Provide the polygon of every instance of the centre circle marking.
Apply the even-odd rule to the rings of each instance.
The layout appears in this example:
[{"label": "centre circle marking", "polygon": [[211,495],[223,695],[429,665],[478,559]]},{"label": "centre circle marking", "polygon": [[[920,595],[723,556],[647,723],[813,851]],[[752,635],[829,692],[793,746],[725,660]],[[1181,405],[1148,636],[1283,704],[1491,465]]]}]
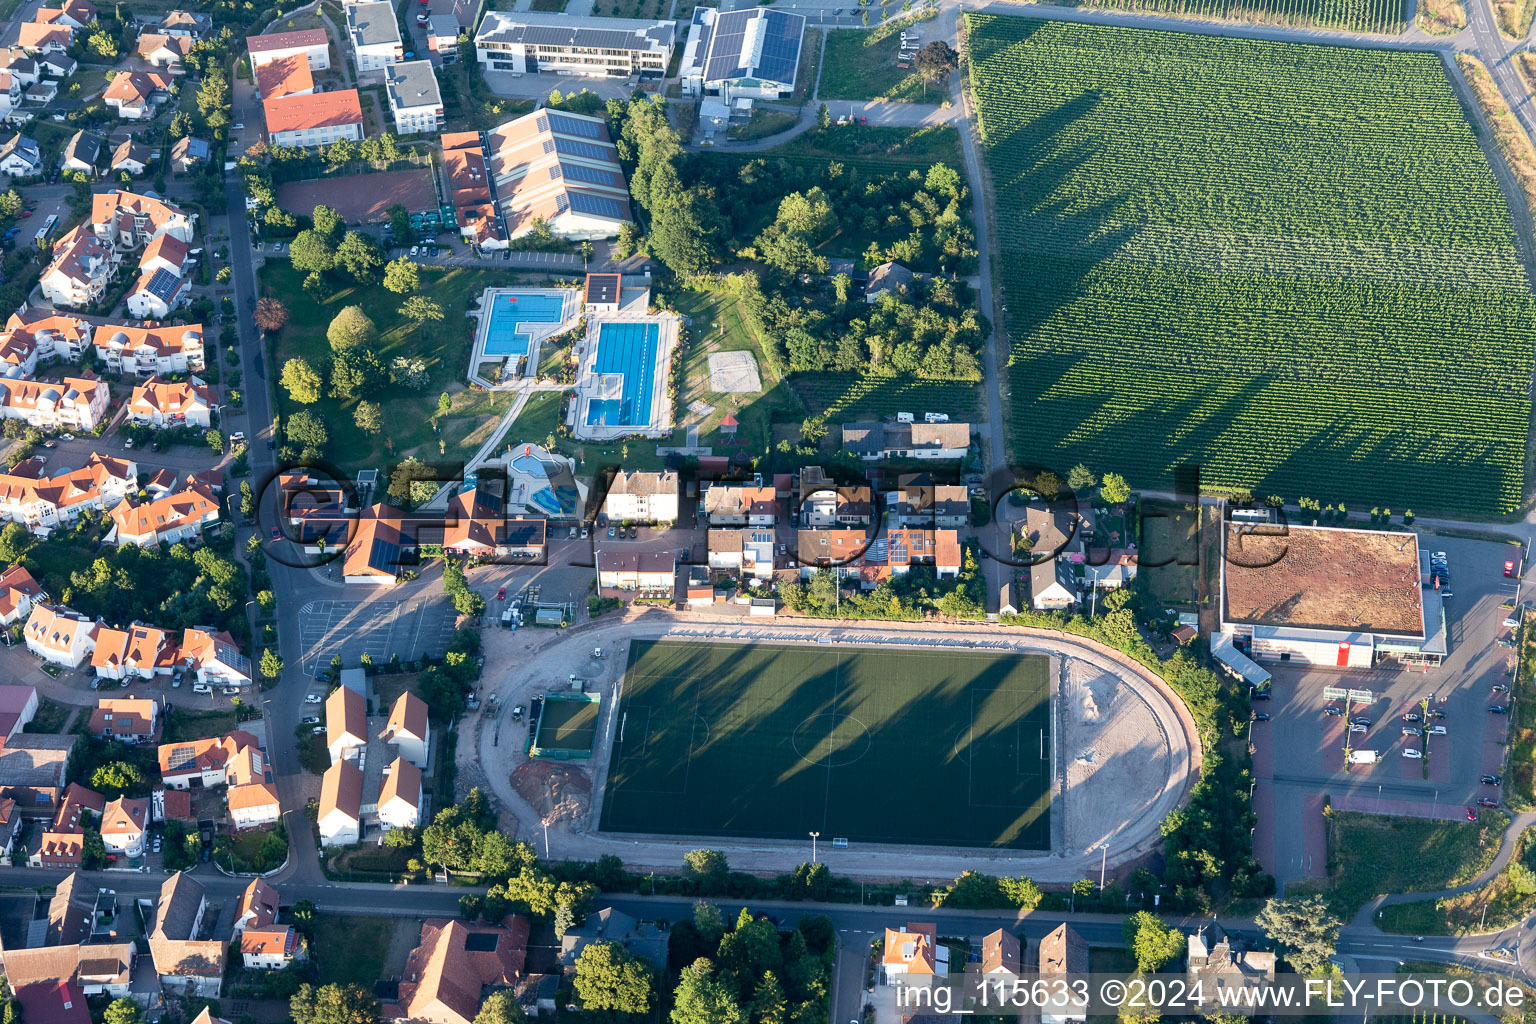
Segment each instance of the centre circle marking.
[{"label": "centre circle marking", "polygon": [[838,767],[854,763],[866,755],[873,745],[868,727],[854,716],[842,713],[826,712],[808,717],[792,733],[792,746],[803,761],[819,766]]}]

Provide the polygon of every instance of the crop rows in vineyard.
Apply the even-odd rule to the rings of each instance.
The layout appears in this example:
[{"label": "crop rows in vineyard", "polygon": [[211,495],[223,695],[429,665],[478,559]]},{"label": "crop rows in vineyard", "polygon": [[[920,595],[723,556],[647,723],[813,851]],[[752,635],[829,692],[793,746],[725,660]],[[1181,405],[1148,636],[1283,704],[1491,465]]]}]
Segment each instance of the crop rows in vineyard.
[{"label": "crop rows in vineyard", "polygon": [[944,412],[957,421],[975,417],[979,412],[977,386],[966,382],[918,381],[904,378],[829,373],[796,375],[792,385],[812,414],[825,416],[829,424],[871,419],[889,419],[899,412],[912,412],[919,417],[925,412]]},{"label": "crop rows in vineyard", "polygon": [[1012,391],[1010,442],[1015,458],[1122,473],[1144,487],[1170,485],[1176,465],[1199,464],[1207,484],[1368,505],[1490,512],[1514,509],[1521,501],[1536,315],[1505,201],[1435,55],[1266,42],[972,14],[969,18],[970,71],[995,188],[1000,270],[1008,308]]},{"label": "crop rows in vineyard", "polygon": [[1190,17],[1233,20],[1303,27],[1319,27],[1366,33],[1401,34],[1413,9],[1401,0],[1076,0],[1074,6],[1098,9],[1140,12]]}]

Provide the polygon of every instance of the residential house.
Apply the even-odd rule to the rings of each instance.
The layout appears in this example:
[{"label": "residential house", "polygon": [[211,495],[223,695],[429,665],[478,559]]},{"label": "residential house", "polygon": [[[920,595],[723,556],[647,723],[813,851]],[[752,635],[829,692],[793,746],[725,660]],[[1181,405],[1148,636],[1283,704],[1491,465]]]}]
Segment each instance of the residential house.
[{"label": "residential house", "polygon": [[433,65],[427,59],[395,63],[385,68],[386,94],[396,134],[406,135],[424,132],[440,132],[444,122],[444,107]]},{"label": "residential house", "polygon": [[110,372],[128,375],[161,375],[199,373],[205,371],[203,332],[202,324],[190,325],[161,325],[150,327],[134,327],[123,325],[105,325],[95,332],[92,344]]},{"label": "residential house", "polygon": [[28,649],[44,661],[67,668],[78,668],[94,650],[98,624],[63,606],[36,604],[22,632]]},{"label": "residential house", "polygon": [[311,70],[324,70],[330,67],[328,37],[324,29],[317,28],[247,37],[246,41],[253,75],[262,64],[296,55],[304,57]]},{"label": "residential house", "polygon": [[598,585],[603,588],[631,591],[665,591],[669,597],[676,581],[676,557],[670,552],[599,551],[598,556]]},{"label": "residential house", "polygon": [[0,47],[0,69],[10,74],[25,87],[35,84],[40,80],[41,74],[37,60],[20,47]]},{"label": "residential house", "polygon": [[73,429],[93,431],[102,421],[109,403],[109,390],[106,382],[94,377],[66,377],[61,381],[39,380],[18,377],[0,378],[0,418],[24,419],[28,424],[46,430]]},{"label": "residential house", "polygon": [[142,270],[125,297],[125,306],[130,316],[146,320],[161,320],[170,317],[174,311],[190,304],[192,296],[192,281],[177,269],[173,272],[165,269]]},{"label": "residential house", "polygon": [[172,145],[170,157],[172,165],[177,171],[184,174],[189,173],[198,165],[207,161],[211,152],[210,143],[206,140],[188,135],[178,140]]},{"label": "residential house", "polygon": [[868,486],[835,488],[825,487],[810,492],[804,496],[799,511],[801,526],[807,528],[823,528],[867,526],[873,519],[872,491]]},{"label": "residential house", "polygon": [[108,803],[103,813],[100,829],[103,842],[109,852],[132,859],[140,858],[145,850],[145,838],[149,821],[150,805],[148,799],[136,799],[123,796]]},{"label": "residential house", "polygon": [[712,528],[708,530],[707,559],[709,568],[734,572],[758,578],[770,576],[774,566],[774,532],[770,529],[729,529]]},{"label": "residential house", "polygon": [[74,523],[85,509],[110,509],[137,485],[135,463],[93,453],[84,467],[49,478],[41,475],[43,466],[34,460],[25,460],[13,467],[9,474],[0,473],[0,517],[23,524],[32,533],[45,536],[53,528]]},{"label": "residential house", "polygon": [[348,37],[352,46],[356,71],[360,75],[373,71],[383,71],[403,58],[403,48],[400,30],[393,6],[386,2],[347,3],[345,12]]},{"label": "residential house", "polygon": [[265,782],[252,782],[247,784],[230,786],[225,794],[232,825],[238,830],[262,827],[276,823],[281,818],[281,806],[276,788],[273,784]]},{"label": "residential house", "polygon": [[778,508],[775,487],[763,485],[759,481],[751,485],[711,483],[703,492],[703,512],[711,526],[736,526],[773,527],[777,520]]},{"label": "residential house", "polygon": [[163,68],[173,73],[180,73],[186,58],[197,41],[189,36],[170,35],[146,30],[139,35],[136,52],[140,58],[156,68]]},{"label": "residential house", "polygon": [[37,849],[30,851],[27,863],[28,867],[73,871],[80,870],[83,864],[84,832],[80,831],[60,832],[50,828],[42,831],[37,841]]},{"label": "residential house", "polygon": [[910,923],[900,929],[886,928],[881,963],[881,971],[886,985],[929,985],[937,978],[948,975],[948,949],[937,942],[936,927],[933,923]]},{"label": "residential house", "polygon": [[639,920],[610,907],[589,914],[582,926],[569,929],[561,939],[559,962],[567,973],[571,973],[583,950],[594,942],[616,942],[633,956],[649,963],[655,970],[666,970],[668,944],[667,935],[652,922]]},{"label": "residential house", "polygon": [[924,529],[906,527],[890,529],[887,534],[888,562],[892,572],[898,574],[907,572],[913,564],[933,564],[939,579],[956,577],[961,569],[962,551],[956,531]]},{"label": "residential house", "polygon": [[18,45],[28,53],[64,53],[73,41],[74,31],[69,25],[57,23],[24,22],[19,27]]},{"label": "residential house", "polygon": [[[0,574],[0,625],[9,625],[30,616],[34,601],[44,596],[41,588],[24,566],[17,564]],[[12,730],[0,729],[0,736],[7,738]],[[0,722],[4,722],[4,712],[0,712]]]},{"label": "residential house", "polygon": [[546,73],[618,78],[663,78],[678,34],[677,24],[669,20],[617,19],[572,13],[491,11],[486,14],[474,39],[477,58],[486,70],[520,73]]},{"label": "residential house", "polygon": [[431,1021],[435,1024],[472,1024],[486,991],[514,986],[524,973],[530,924],[520,916],[510,915],[499,925],[443,919],[429,919],[422,924],[420,942],[410,955],[400,979],[396,1001],[383,1006],[383,1017],[399,1021]]},{"label": "residential house", "polygon": [[677,521],[679,510],[679,477],[675,472],[665,471],[661,472],[620,471],[613,476],[601,510],[608,523],[671,523]]},{"label": "residential house", "polygon": [[317,821],[323,845],[328,846],[353,844],[361,840],[361,808],[363,781],[362,771],[351,760],[336,760],[324,773]]},{"label": "residential house", "polygon": [[280,900],[277,890],[261,878],[254,878],[243,891],[235,909],[236,917],[231,935],[236,938],[248,927],[265,927],[274,923],[278,915]]},{"label": "residential house", "polygon": [[1075,535],[1076,526],[1070,514],[1049,508],[1030,506],[1026,510],[1023,528],[1029,554],[1030,596],[1031,607],[1037,611],[1066,609],[1079,600],[1079,585],[1074,563],[1069,553],[1069,546]]},{"label": "residential house", "polygon": [[901,478],[901,487],[890,494],[887,504],[889,524],[895,526],[945,527],[957,529],[965,527],[969,521],[970,499],[967,489],[962,485],[935,484],[927,474]]},{"label": "residential house", "polygon": [[377,815],[381,830],[386,831],[398,828],[414,828],[421,824],[422,784],[422,771],[419,767],[402,757],[397,757],[385,770],[385,775],[378,799]]},{"label": "residential house", "polygon": [[[103,141],[101,137],[82,129],[73,134],[66,143],[61,155],[61,168],[66,171],[75,170],[92,177],[96,176],[103,146]],[[55,251],[59,248],[56,244]]]},{"label": "residential house", "polygon": [[197,378],[175,382],[164,380],[156,376],[134,387],[125,413],[130,422],[162,428],[181,426],[211,427],[213,411],[219,408],[217,392]]},{"label": "residential house", "polygon": [[387,743],[395,745],[397,754],[420,768],[425,768],[428,762],[431,746],[431,734],[426,703],[417,695],[408,691],[398,698],[391,707],[385,730],[381,738]]},{"label": "residential house", "polygon": [[127,173],[134,176],[143,174],[153,159],[153,151],[146,145],[135,139],[126,139],[113,151],[110,168],[113,173]]},{"label": "residential house", "polygon": [[[59,79],[65,79],[74,74],[79,64],[64,52],[47,51],[36,55],[36,63],[40,73]],[[39,81],[38,85],[45,84]]]},{"label": "residential house", "polygon": [[1090,550],[1083,564],[1083,583],[1085,587],[1102,591],[1113,590],[1127,585],[1135,579],[1138,571],[1138,559],[1134,549],[1111,548],[1101,560],[1100,555]]},{"label": "residential house", "polygon": [[43,271],[39,281],[42,294],[56,307],[81,308],[101,301],[118,270],[120,260],[117,254],[90,234],[82,223],[67,233],[54,244],[51,262]]},{"label": "residential house", "polygon": [[[150,679],[157,674],[168,674],[172,669],[176,651],[166,631],[136,623],[124,630],[102,626],[99,631],[92,663],[98,677],[123,682],[130,682],[135,679]],[[144,739],[128,742],[148,742],[147,733]]]},{"label": "residential house", "polygon": [[469,244],[486,249],[506,248],[505,228],[498,213],[490,190],[485,147],[480,132],[445,133],[441,136],[443,173],[450,201],[454,208],[462,238]]},{"label": "residential house", "polygon": [[[1039,941],[1038,949],[1038,973],[1043,981],[1049,982],[1051,978],[1066,975],[1086,974],[1091,970],[1088,945],[1070,925],[1062,924]],[[1062,1006],[1054,1005],[1041,1014],[1041,1024],[1087,1024],[1087,1007],[1085,1002]]]},{"label": "residential house", "polygon": [[98,19],[97,8],[86,0],[67,0],[58,8],[39,7],[34,15],[34,22],[50,24],[63,24],[77,30],[85,28]]},{"label": "residential house", "polygon": [[13,992],[22,1020],[45,1020],[52,1024],[91,1024],[91,1018],[83,991],[71,980],[17,986]]},{"label": "residential house", "polygon": [[1022,971],[1022,960],[1021,943],[1017,936],[1003,929],[998,929],[984,937],[982,945],[982,974],[1001,974],[1019,975]]},{"label": "residential house", "polygon": [[240,935],[240,951],[244,965],[247,969],[280,970],[288,966],[299,952],[299,936],[295,929],[288,925],[267,925],[247,929]]},{"label": "residential house", "polygon": [[207,906],[203,887],[184,872],[178,872],[163,883],[155,910],[155,923],[149,937],[149,949],[162,986],[172,993],[218,999],[225,967],[226,944],[218,939],[198,940]]},{"label": "residential house", "polygon": [[[45,79],[27,88],[23,95],[23,103],[35,106],[45,106],[54,102],[59,92],[59,82]],[[44,64],[46,58],[40,55],[39,60],[40,66]]]},{"label": "residential house", "polygon": [[211,15],[204,13],[197,13],[178,9],[166,13],[157,27],[159,32],[175,37],[199,40],[210,38],[215,28],[215,22]]},{"label": "residential house", "polygon": [[1277,956],[1275,952],[1248,949],[1242,940],[1235,941],[1220,926],[1213,923],[1209,927],[1212,933],[1207,936],[1204,925],[1187,939],[1187,972],[1200,980],[1213,979],[1218,987],[1250,986],[1263,983],[1272,983],[1276,974]]},{"label": "residential house", "polygon": [[11,863],[11,856],[15,848],[15,841],[22,828],[22,818],[16,800],[9,797],[0,797],[0,860],[7,864]]},{"label": "residential house", "polygon": [[190,1024],[232,1024],[234,1023],[223,1018],[214,1016],[210,1008],[205,1006],[198,1016]]},{"label": "residential house", "polygon": [[120,251],[133,251],[143,248],[160,235],[168,233],[180,241],[189,244],[193,241],[195,214],[190,214],[174,204],[160,198],[119,189],[93,195],[91,219],[91,229],[98,239]]},{"label": "residential house", "polygon": [[131,497],[110,510],[114,526],[107,539],[119,545],[135,544],[141,547],[201,539],[203,529],[218,522],[220,513],[219,499],[200,485],[194,485],[143,505],[136,504]]},{"label": "residential house", "polygon": [[[43,163],[40,149],[36,139],[17,133],[0,145],[0,172],[13,177],[32,177],[43,173]],[[11,77],[12,82],[19,82],[18,78],[8,72],[2,72]]]},{"label": "residential house", "polygon": [[[154,699],[138,698],[104,698],[98,698],[98,707],[92,712],[89,722],[90,733],[99,739],[112,740],[134,745],[156,742],[160,729],[160,703]],[[163,639],[164,635],[161,631],[153,630],[157,634]]]},{"label": "residential house", "polygon": [[877,266],[870,271],[865,291],[866,302],[872,304],[878,302],[881,296],[887,294],[903,296],[910,290],[916,279],[914,273],[898,263],[888,261]]},{"label": "residential house", "polygon": [[457,64],[459,58],[458,45],[458,37],[461,29],[456,18],[448,14],[436,14],[430,16],[425,32],[428,52],[435,54],[443,65]]},{"label": "residential house", "polygon": [[169,789],[208,788],[219,785],[244,785],[264,781],[264,762],[257,739],[243,730],[235,730],[219,738],[205,738],[161,744],[157,752],[163,784]]},{"label": "residential house", "polygon": [[[0,747],[33,720],[39,704],[36,688],[30,685],[6,684],[0,686]],[[21,566],[13,566],[5,575],[9,575]],[[4,586],[4,576],[0,576],[0,586]]]},{"label": "residential house", "polygon": [[[77,902],[80,930],[65,937],[50,934],[46,943],[37,947],[5,949],[4,956],[5,975],[14,993],[52,983],[69,982],[77,987],[83,1004],[85,996],[129,997],[136,951],[133,943],[89,943],[91,919],[95,910],[96,887],[90,886],[89,899]],[[64,893],[75,888],[85,889],[84,883],[75,886],[76,875],[70,875],[59,884],[55,892]],[[50,1024],[72,1019],[53,1016],[39,1016],[22,1019],[46,1021]]]},{"label": "residential house", "polygon": [[164,100],[172,82],[172,78],[163,72],[119,71],[108,86],[103,95],[105,105],[115,110],[119,118],[127,120],[147,120],[153,117]]},{"label": "residential house", "polygon": [[61,806],[65,789],[65,775],[69,759],[77,743],[77,736],[33,733],[16,733],[0,749],[0,796],[15,800],[21,816],[29,820],[52,820]]},{"label": "residential house", "polygon": [[40,361],[59,359],[72,362],[79,360],[89,346],[92,324],[75,316],[55,315],[29,322],[23,316],[12,314],[0,335],[0,377],[34,376]]},{"label": "residential house", "polygon": [[842,424],[842,447],[866,461],[874,461],[886,458],[907,458],[933,460],[963,459],[970,449],[970,425],[965,423],[932,422],[918,423],[902,423],[859,422]]},{"label": "residential house", "polygon": [[[270,145],[293,148],[322,147],[342,140],[359,141],[363,138],[363,120],[359,95],[355,88],[331,92],[284,96],[263,102]],[[362,5],[348,4],[349,10]]]},{"label": "residential house", "polygon": [[315,85],[311,67],[303,54],[295,54],[261,64],[255,71],[255,82],[258,94],[262,100],[276,100],[291,96],[304,96],[314,93]]},{"label": "residential house", "polygon": [[803,574],[808,574],[811,568],[837,567],[855,565],[863,559],[871,546],[871,539],[867,531],[863,529],[844,528],[840,529],[802,529],[797,532],[797,551]]},{"label": "residential house", "polygon": [[99,820],[106,810],[107,802],[104,795],[73,782],[65,788],[53,821],[53,829],[58,832],[74,833],[83,831],[85,826],[94,820]]},{"label": "residential house", "polygon": [[353,751],[367,747],[366,703],[362,694],[344,685],[331,692],[325,702],[325,722],[328,753],[333,764],[349,756]]},{"label": "residential house", "polygon": [[23,95],[23,86],[20,80],[8,72],[0,71],[0,118],[8,117],[14,109],[20,105]]}]

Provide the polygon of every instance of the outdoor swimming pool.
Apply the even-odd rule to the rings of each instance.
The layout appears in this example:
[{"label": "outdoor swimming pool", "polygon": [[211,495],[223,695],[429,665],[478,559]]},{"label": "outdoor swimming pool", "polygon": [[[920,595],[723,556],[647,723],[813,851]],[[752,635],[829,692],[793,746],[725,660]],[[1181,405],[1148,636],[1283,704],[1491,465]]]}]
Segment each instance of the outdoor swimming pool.
[{"label": "outdoor swimming pool", "polygon": [[530,325],[558,325],[565,319],[566,295],[534,292],[504,293],[494,295],[486,333],[484,350],[486,355],[502,357],[528,354],[530,340],[537,333],[548,333],[530,330]]},{"label": "outdoor swimming pool", "polygon": [[586,411],[586,426],[647,426],[650,419],[660,325],[654,322],[635,323],[603,322],[599,327],[593,371],[599,374],[622,374],[623,381],[620,399],[591,400]]}]

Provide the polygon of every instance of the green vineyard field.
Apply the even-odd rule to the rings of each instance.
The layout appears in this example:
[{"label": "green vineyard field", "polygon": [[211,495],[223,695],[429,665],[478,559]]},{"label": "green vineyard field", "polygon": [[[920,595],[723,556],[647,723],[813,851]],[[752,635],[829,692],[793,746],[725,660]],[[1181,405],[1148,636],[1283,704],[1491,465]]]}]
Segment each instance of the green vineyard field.
[{"label": "green vineyard field", "polygon": [[1189,17],[1257,22],[1298,27],[1321,27],[1348,31],[1396,35],[1401,33],[1414,13],[1414,5],[1403,0],[1054,0],[1071,6],[1095,9],[1128,11]]},{"label": "green vineyard field", "polygon": [[1122,473],[1142,487],[1171,487],[1175,467],[1198,464],[1206,486],[1420,510],[1507,512],[1522,501],[1536,314],[1505,201],[1435,55],[1268,42],[970,14],[971,77],[995,187],[997,235],[1009,321],[1011,393],[1010,447],[1015,458]]},{"label": "green vineyard field", "polygon": [[974,423],[980,414],[978,386],[964,382],[927,381],[846,374],[796,374],[791,385],[811,414],[825,416],[830,424],[866,419],[891,419],[899,412],[911,412],[920,417],[924,412],[944,412],[957,421],[968,419]]}]

